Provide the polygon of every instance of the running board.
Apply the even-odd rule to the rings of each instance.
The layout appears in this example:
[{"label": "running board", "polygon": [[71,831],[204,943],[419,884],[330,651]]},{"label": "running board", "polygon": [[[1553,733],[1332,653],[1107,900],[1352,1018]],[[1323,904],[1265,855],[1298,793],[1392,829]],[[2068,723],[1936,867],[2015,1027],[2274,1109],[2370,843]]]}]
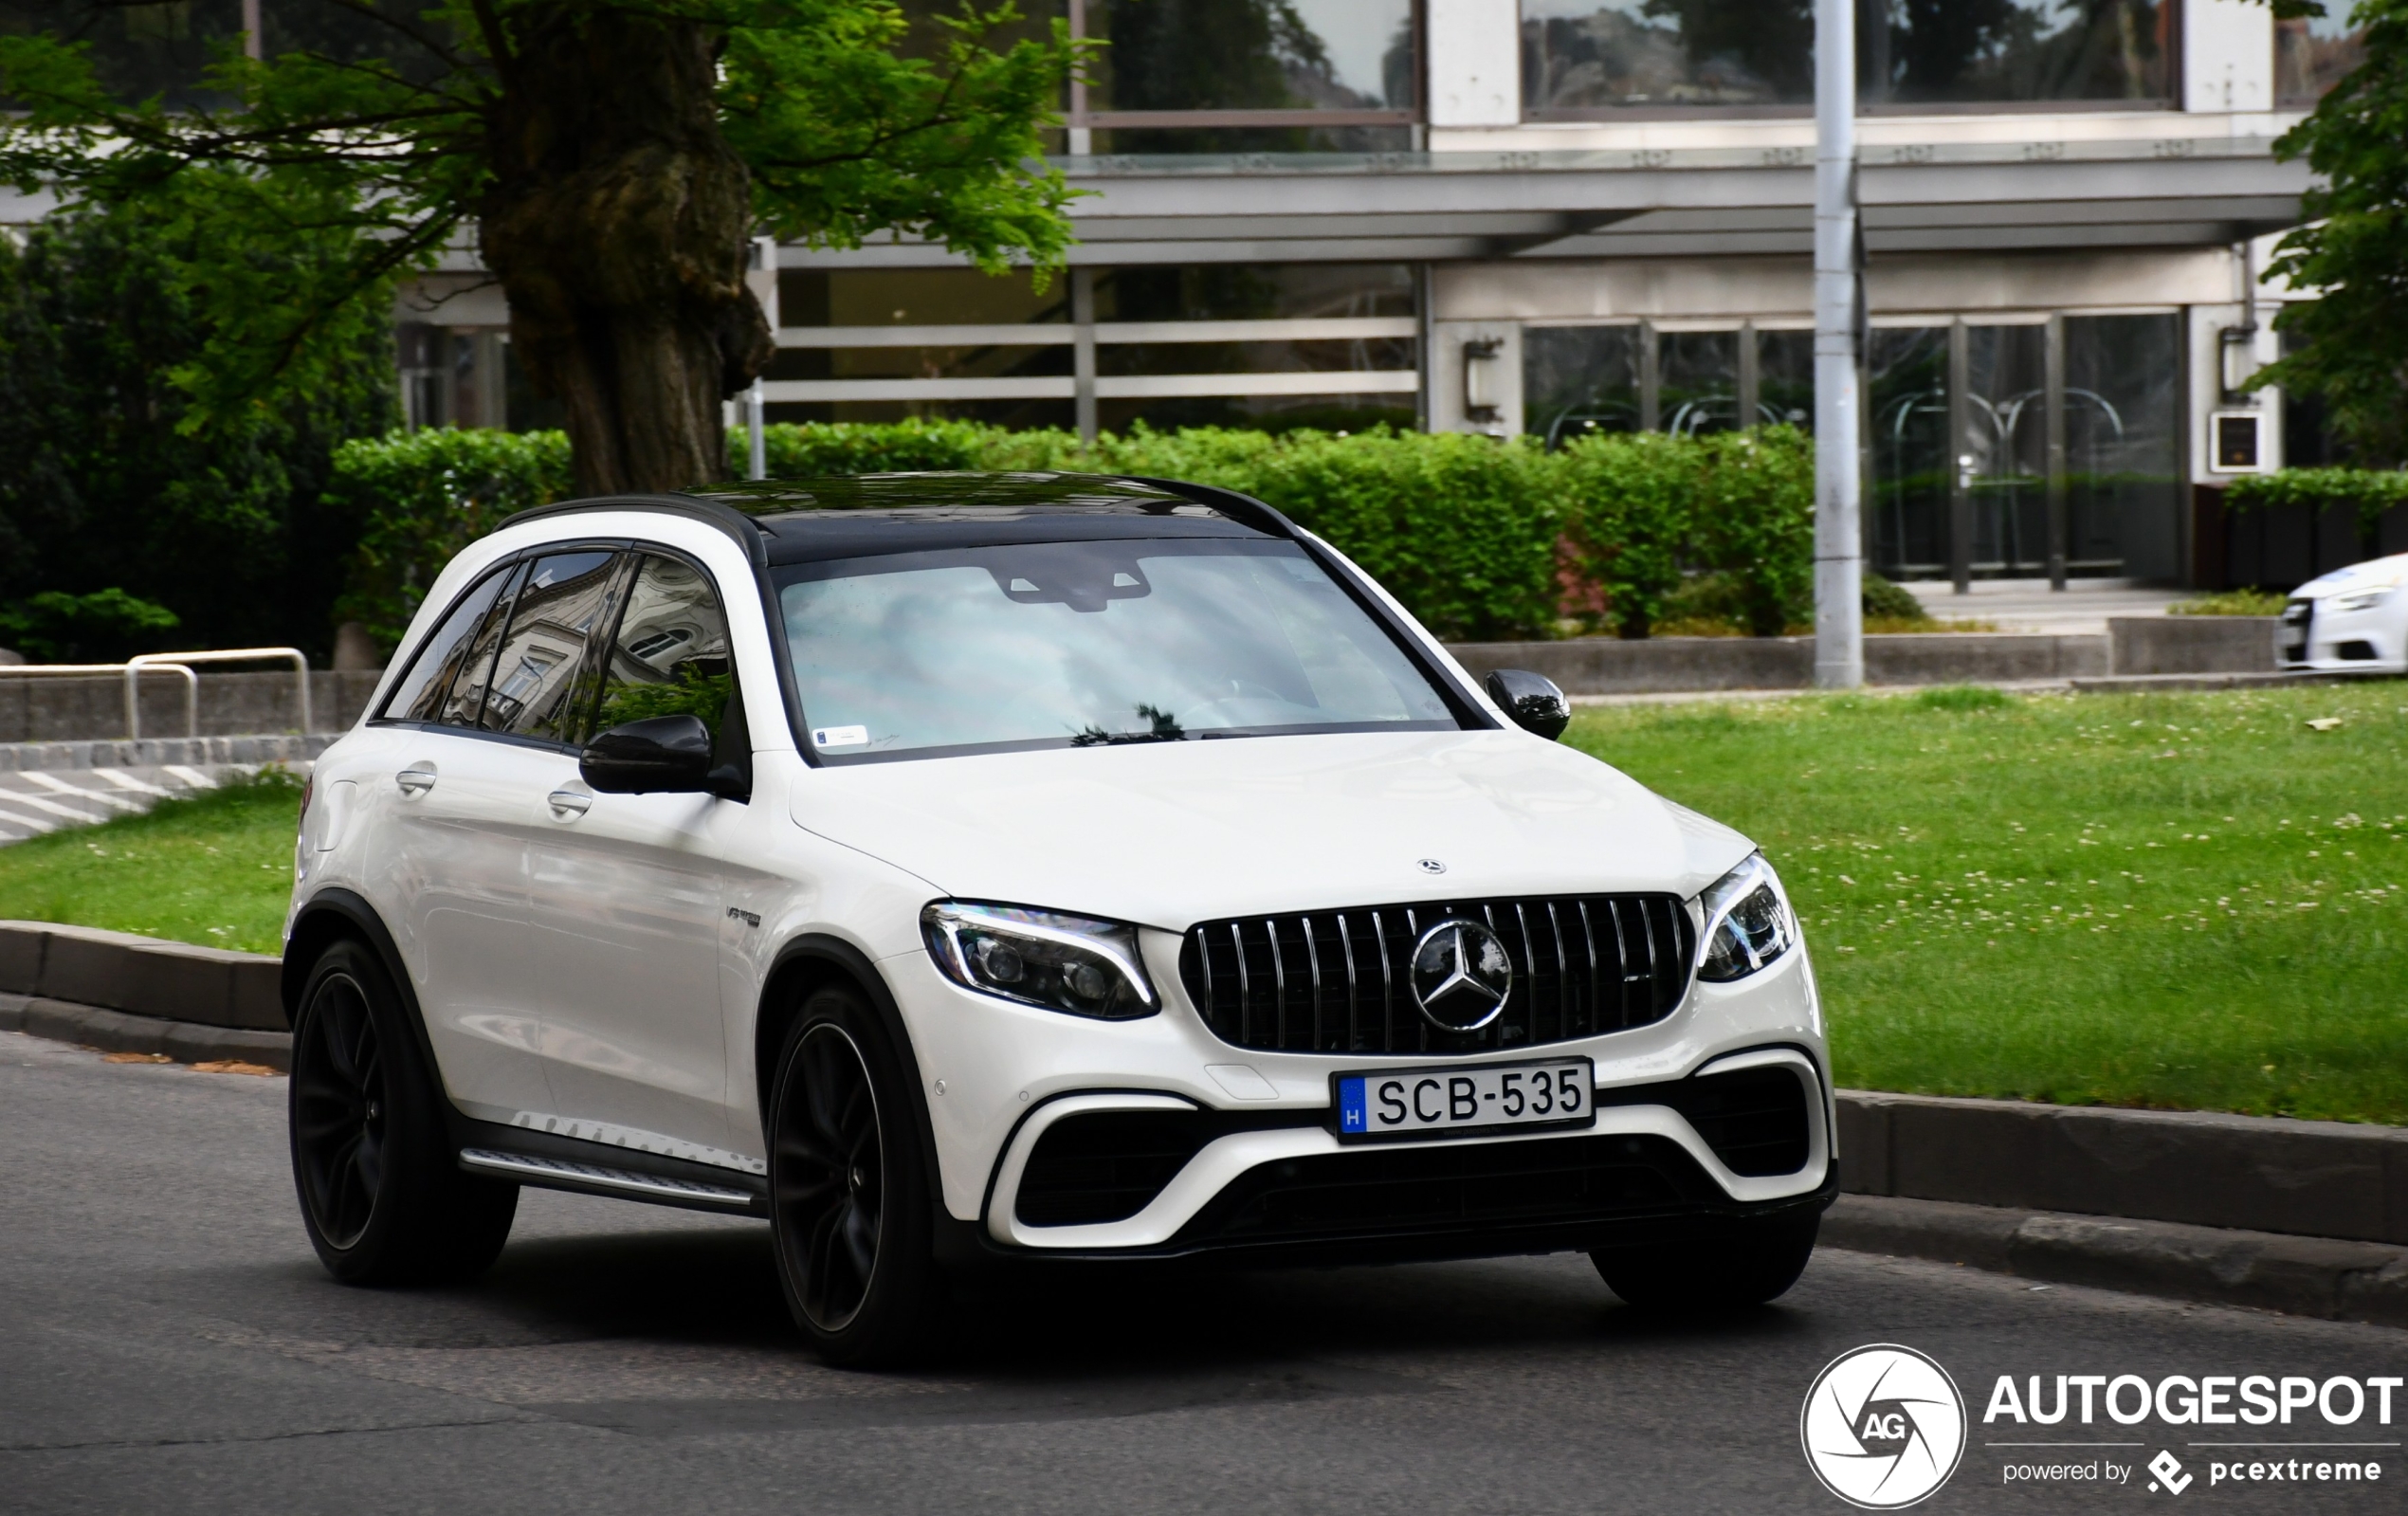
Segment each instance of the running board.
[{"label": "running board", "polygon": [[459,1152],[460,1166],[472,1172],[503,1177],[538,1186],[714,1211],[763,1215],[762,1199],[751,1191],[545,1157],[466,1147]]}]

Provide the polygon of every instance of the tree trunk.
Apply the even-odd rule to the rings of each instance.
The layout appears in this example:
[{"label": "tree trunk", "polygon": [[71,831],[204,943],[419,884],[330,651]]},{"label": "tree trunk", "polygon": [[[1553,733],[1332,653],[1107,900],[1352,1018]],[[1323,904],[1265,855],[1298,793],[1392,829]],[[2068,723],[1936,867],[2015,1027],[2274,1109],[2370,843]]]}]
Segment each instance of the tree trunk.
[{"label": "tree trunk", "polygon": [[766,366],[775,343],[744,277],[751,215],[749,172],[719,132],[714,102],[716,35],[702,25],[568,1],[512,11],[513,57],[491,128],[494,181],[480,206],[481,251],[511,303],[513,350],[541,393],[565,399],[576,485],[582,494],[670,490],[724,477],[727,471],[721,402]]}]

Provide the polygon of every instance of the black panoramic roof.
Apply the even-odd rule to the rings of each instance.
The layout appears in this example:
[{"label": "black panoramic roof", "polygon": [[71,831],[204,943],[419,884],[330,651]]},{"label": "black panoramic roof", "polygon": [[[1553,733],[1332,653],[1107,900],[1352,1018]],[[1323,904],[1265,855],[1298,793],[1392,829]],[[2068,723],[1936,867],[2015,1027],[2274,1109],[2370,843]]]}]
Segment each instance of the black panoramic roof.
[{"label": "black panoramic roof", "polygon": [[738,539],[757,564],[801,563],[908,552],[1061,541],[1179,538],[1295,539],[1299,532],[1282,514],[1255,499],[1213,486],[1141,477],[1034,472],[1013,473],[924,472],[876,474],[717,484],[666,495],[600,497],[556,502],[517,512],[501,524],[595,511],[661,509],[702,518]]},{"label": "black panoramic roof", "polygon": [[740,511],[758,528],[771,564],[806,562],[918,551],[1071,540],[1179,538],[1258,538],[1291,535],[1285,520],[1255,501],[1217,489],[1139,478],[1062,473],[919,472],[731,484],[686,491],[686,495]]}]

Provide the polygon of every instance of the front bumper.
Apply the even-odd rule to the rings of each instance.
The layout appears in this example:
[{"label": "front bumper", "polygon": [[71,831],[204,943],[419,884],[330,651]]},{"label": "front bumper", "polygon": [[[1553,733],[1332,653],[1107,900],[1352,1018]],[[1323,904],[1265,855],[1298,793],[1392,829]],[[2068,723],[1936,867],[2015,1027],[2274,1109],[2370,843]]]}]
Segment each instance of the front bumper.
[{"label": "front bumper", "polygon": [[2329,612],[2322,601],[2293,600],[2287,608],[2277,631],[2277,665],[2285,670],[2327,673],[2391,674],[2408,672],[2408,600],[2396,595],[2393,602],[2347,613]]},{"label": "front bumper", "polygon": [[[1185,1001],[1176,968],[1177,938],[1145,944],[1164,1011],[1136,1022],[1094,1023],[967,993],[939,976],[922,953],[882,961],[927,1085],[944,1212],[980,1252],[1068,1258],[1177,1256],[1207,1252],[1343,1257],[1458,1256],[1612,1246],[1828,1204],[1835,1171],[1829,1082],[1813,977],[1802,949],[1737,985],[1701,985],[1664,1021],[1590,1038],[1463,1058],[1465,1066],[1558,1053],[1596,1060],[1595,1106],[1591,1126],[1363,1146],[1340,1142],[1330,1112],[1330,1076],[1414,1061],[1238,1050],[1217,1040]],[[1062,1123],[1104,1119],[1186,1134],[1152,1157],[1104,1143],[1094,1183],[1130,1197],[1129,1205],[1081,1208],[1031,1197],[1031,1161]],[[1777,1174],[1737,1154],[1683,1091],[1723,1077],[1793,1082],[1797,1150],[1777,1160]],[[1059,1164],[1038,1188],[1061,1199]],[[1109,1172],[1123,1158],[1149,1173]]]}]

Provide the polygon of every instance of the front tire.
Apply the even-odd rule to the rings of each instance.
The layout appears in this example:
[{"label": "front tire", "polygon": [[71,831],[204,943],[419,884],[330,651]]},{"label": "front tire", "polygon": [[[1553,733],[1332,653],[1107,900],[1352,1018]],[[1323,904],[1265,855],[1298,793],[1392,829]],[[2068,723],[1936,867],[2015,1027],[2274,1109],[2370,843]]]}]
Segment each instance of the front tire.
[{"label": "front tire", "polygon": [[348,1285],[395,1285],[462,1281],[483,1272],[500,1252],[513,1221],[519,1186],[461,1172],[444,1126],[439,1092],[421,1055],[397,993],[375,954],[347,939],[324,949],[305,983],[294,1030],[289,1102],[290,1148],[301,1212],[313,1246],[328,1272]]},{"label": "front tire", "polygon": [[933,1260],[926,1172],[899,1060],[871,1010],[848,989],[826,988],[810,995],[787,1039],[771,1090],[769,1173],[774,1247],[789,1311],[823,1360],[837,1366],[861,1367],[907,1360],[928,1341],[942,1302],[941,1282]]},{"label": "front tire", "polygon": [[1714,1240],[1594,1251],[1591,1260],[1609,1288],[1630,1306],[1655,1310],[1691,1312],[1737,1309],[1764,1304],[1784,1294],[1798,1279],[1811,1257],[1820,1224],[1819,1212],[1801,1218],[1752,1223],[1736,1234]]}]

